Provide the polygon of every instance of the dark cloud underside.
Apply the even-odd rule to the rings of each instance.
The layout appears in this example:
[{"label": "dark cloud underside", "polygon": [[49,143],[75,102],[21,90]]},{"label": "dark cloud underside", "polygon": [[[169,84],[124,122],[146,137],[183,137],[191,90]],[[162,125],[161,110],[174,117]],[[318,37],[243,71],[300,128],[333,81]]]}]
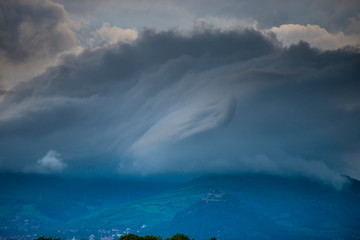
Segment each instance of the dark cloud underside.
[{"label": "dark cloud underside", "polygon": [[304,174],[338,182],[339,175],[360,166],[346,156],[359,156],[360,85],[359,78],[360,55],[356,50],[350,48],[333,51],[322,51],[312,48],[305,42],[283,49],[277,41],[254,30],[236,31],[199,30],[185,36],[175,31],[160,31],[144,30],[135,42],[101,47],[87,50],[79,56],[66,56],[60,65],[49,69],[42,75],[13,88],[0,105],[0,143],[2,155],[0,159],[0,168],[10,170],[22,170],[34,164],[51,150],[59,152],[68,167],[67,171],[86,172],[92,167],[104,172],[114,171],[122,173],[199,172],[263,171],[290,174]]}]

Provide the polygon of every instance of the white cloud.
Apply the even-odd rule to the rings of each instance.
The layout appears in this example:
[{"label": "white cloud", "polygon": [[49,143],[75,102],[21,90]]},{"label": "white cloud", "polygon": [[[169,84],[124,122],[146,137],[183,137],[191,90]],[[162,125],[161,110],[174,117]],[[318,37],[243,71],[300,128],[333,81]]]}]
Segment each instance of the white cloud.
[{"label": "white cloud", "polygon": [[280,41],[286,46],[290,46],[291,44],[295,44],[300,41],[304,41],[308,42],[311,46],[323,49],[331,50],[340,48],[344,47],[348,45],[355,46],[360,44],[360,35],[346,35],[342,32],[333,33],[329,33],[326,29],[321,27],[318,25],[313,25],[309,24],[305,25],[293,24],[284,24],[277,27],[273,27],[269,29],[265,29],[264,32],[267,33],[271,32],[275,33]]},{"label": "white cloud", "polygon": [[62,172],[67,166],[68,165],[62,161],[61,155],[57,152],[53,150],[49,150],[46,155],[37,161],[36,165],[32,170],[33,172],[44,173]]},{"label": "white cloud", "polygon": [[132,146],[132,150],[143,152],[154,147],[164,144],[176,142],[191,136],[195,134],[215,128],[227,121],[232,114],[235,102],[235,100],[230,98],[226,98],[217,102],[213,102],[205,104],[187,106],[181,109],[175,110],[161,119],[156,123]]},{"label": "white cloud", "polygon": [[[138,32],[134,29],[125,29],[115,26],[111,27],[109,23],[103,23],[101,28],[91,34],[95,37],[95,38],[101,41],[105,41],[111,44],[118,43],[116,42],[128,43],[133,41],[137,39],[138,37]],[[91,39],[94,40],[96,39]]]}]

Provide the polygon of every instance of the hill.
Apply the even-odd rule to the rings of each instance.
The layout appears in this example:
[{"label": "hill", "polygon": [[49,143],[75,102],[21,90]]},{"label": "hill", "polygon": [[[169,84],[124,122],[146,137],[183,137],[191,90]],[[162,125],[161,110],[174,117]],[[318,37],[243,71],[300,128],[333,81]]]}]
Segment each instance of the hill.
[{"label": "hill", "polygon": [[2,173],[0,176],[0,238],[3,237],[17,239],[32,239],[36,236],[47,235],[52,236],[58,233],[59,227],[73,220],[112,206],[116,206],[161,193],[178,185],[170,183],[160,183],[136,180],[113,178],[103,179],[75,178],[33,174],[8,174]]},{"label": "hill", "polygon": [[[347,183],[341,190],[335,189],[331,186],[304,178],[291,178],[260,174],[245,174],[243,175],[209,176],[196,179],[174,190],[145,199],[114,207],[94,213],[65,225],[62,229],[74,229],[85,236],[90,234],[107,235],[117,235],[131,232],[139,234],[158,234],[168,236],[177,232],[182,232],[197,239],[207,239],[211,236],[216,236],[220,239],[232,239],[236,236],[240,236],[245,239],[298,239],[306,237],[308,239],[332,239],[336,238],[349,239],[357,239],[360,235],[360,182],[350,178]],[[216,196],[216,194],[223,194],[221,198],[209,200],[209,196]]]},{"label": "hill", "polygon": [[167,228],[169,236],[175,232],[181,232],[191,236],[197,236],[198,239],[209,239],[213,236],[216,236],[218,240],[223,238],[230,239],[244,239],[263,239],[284,237],[289,235],[286,229],[280,226],[250,206],[244,203],[232,195],[222,192],[217,192],[207,193],[207,196],[191,205],[191,206],[182,211],[178,212]]}]

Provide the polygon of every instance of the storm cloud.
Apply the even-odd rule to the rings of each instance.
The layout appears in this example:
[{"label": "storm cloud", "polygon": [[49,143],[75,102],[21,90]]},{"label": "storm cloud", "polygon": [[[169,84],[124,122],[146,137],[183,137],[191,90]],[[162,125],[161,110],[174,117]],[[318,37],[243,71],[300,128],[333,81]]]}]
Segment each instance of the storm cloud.
[{"label": "storm cloud", "polygon": [[2,66],[0,70],[0,85],[2,81],[7,89],[19,82],[29,79],[42,72],[51,64],[55,63],[56,58],[63,52],[73,50],[77,44],[77,39],[71,27],[73,25],[62,5],[46,0],[5,0],[0,2],[0,63]]},{"label": "storm cloud", "polygon": [[267,172],[291,175],[306,175],[337,184],[342,181],[342,173],[359,178],[360,167],[356,156],[359,156],[360,88],[360,56],[358,48],[350,47],[328,51],[312,48],[306,41],[284,47],[273,34],[250,29],[225,31],[212,28],[196,29],[190,32],[143,30],[135,40],[89,48],[79,55],[67,55],[59,65],[49,68],[45,73],[26,82],[19,84],[8,92],[0,106],[0,168],[7,171],[23,171],[39,164],[38,160],[48,155],[49,149],[55,149],[62,157],[61,164],[68,167],[63,171],[87,174],[95,170],[103,174],[136,174],[234,172]]}]

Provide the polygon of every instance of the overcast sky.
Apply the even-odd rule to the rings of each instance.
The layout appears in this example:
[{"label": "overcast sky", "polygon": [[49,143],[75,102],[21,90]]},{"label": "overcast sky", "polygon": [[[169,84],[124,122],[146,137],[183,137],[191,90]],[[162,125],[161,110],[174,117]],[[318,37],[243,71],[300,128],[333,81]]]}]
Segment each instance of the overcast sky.
[{"label": "overcast sky", "polygon": [[304,175],[337,185],[343,181],[342,174],[360,179],[360,7],[359,1],[326,0],[293,1],[277,0],[264,1],[236,0],[159,1],[121,0],[91,1],[53,0],[2,0],[0,7],[0,171],[96,176],[138,176],[164,174],[185,174],[264,172],[287,175]]}]

